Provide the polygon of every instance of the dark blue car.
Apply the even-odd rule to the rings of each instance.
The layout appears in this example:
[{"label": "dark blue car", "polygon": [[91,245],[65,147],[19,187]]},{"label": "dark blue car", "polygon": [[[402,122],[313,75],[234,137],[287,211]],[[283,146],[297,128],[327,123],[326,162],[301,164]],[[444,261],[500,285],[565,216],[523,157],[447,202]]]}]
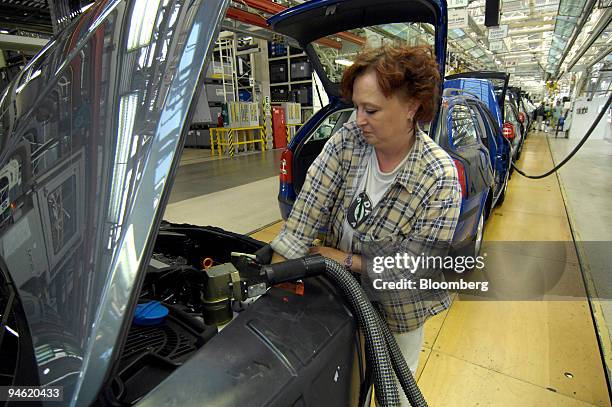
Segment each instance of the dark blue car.
[{"label": "dark blue car", "polygon": [[444,84],[443,100],[440,113],[441,120],[431,137],[453,158],[457,168],[462,189],[462,202],[461,213],[454,237],[454,245],[456,249],[467,248],[469,254],[477,254],[480,250],[485,222],[494,206],[502,203],[505,198],[509,174],[511,147],[510,142],[504,138],[500,127],[501,113],[492,83],[488,80],[467,78],[446,80]]},{"label": "dark blue car", "polygon": [[503,89],[501,92],[491,80],[474,77],[461,78],[461,73],[445,79],[444,86],[447,91],[452,88],[463,90],[463,95],[476,97],[480,101],[479,106],[482,116],[482,122],[484,123],[491,141],[487,139],[485,143],[489,153],[495,178],[495,186],[492,201],[493,206],[501,204],[504,199],[511,168],[510,159],[512,152],[512,138],[508,138],[507,123],[503,120],[504,116],[503,106],[500,102],[503,98]]}]

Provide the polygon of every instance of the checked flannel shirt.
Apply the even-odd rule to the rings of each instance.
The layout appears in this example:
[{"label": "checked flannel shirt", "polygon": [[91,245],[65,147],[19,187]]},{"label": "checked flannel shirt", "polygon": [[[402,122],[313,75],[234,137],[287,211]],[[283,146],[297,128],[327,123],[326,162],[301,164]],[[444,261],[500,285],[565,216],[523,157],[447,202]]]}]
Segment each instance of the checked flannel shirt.
[{"label": "checked flannel shirt", "polygon": [[[461,192],[456,168],[450,156],[424,133],[418,130],[415,142],[402,169],[397,174],[395,183],[388,189],[369,216],[354,232],[351,252],[361,255],[363,246],[371,242],[391,241],[405,243],[407,247],[417,242],[421,247],[450,246],[459,216],[461,201]],[[287,259],[305,256],[321,229],[327,230],[325,246],[338,247],[347,210],[355,197],[358,181],[364,174],[368,157],[373,147],[367,144],[360,129],[355,122],[349,122],[328,140],[320,154],[309,169],[303,186],[290,215],[278,236],[271,243],[272,248]],[[416,298],[399,295],[382,304],[381,310],[393,332],[406,332],[420,327],[430,315],[434,315],[448,308],[452,300],[445,290],[437,290],[423,298]],[[397,270],[401,274],[407,271]]]}]

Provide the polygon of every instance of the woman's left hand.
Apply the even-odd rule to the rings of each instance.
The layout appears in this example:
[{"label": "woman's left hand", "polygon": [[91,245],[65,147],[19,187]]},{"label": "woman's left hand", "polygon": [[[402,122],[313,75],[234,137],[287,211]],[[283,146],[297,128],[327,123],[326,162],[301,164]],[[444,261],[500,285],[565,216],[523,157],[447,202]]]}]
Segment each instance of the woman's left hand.
[{"label": "woman's left hand", "polygon": [[310,247],[310,254],[319,254],[327,258],[334,260],[340,264],[344,264],[347,254],[339,250],[329,247],[318,246]]}]

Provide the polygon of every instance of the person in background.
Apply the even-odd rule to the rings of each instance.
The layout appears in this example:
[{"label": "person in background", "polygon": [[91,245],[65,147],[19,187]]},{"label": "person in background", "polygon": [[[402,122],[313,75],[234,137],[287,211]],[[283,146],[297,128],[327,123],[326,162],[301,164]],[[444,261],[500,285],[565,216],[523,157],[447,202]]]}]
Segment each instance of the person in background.
[{"label": "person in background", "polygon": [[550,104],[547,103],[545,106],[544,113],[544,132],[548,132],[551,124],[552,116],[552,110]]},{"label": "person in background", "polygon": [[545,113],[545,109],[544,102],[542,101],[536,110],[536,121],[537,119],[536,129],[537,131],[541,131],[543,130],[542,126],[543,126],[544,117]]},{"label": "person in background", "polygon": [[[347,123],[331,137],[309,169],[301,191],[284,226],[271,244],[275,253],[273,261],[304,256],[309,253],[317,253],[344,265],[349,271],[369,273],[362,250],[371,243],[388,239],[396,243],[450,246],[460,212],[461,192],[456,168],[450,156],[419,128],[418,122],[431,122],[439,105],[440,73],[430,46],[385,45],[379,48],[366,48],[343,74],[341,89],[343,98],[354,103],[357,119]],[[416,372],[423,341],[423,325],[427,318],[449,308],[451,301],[447,291],[441,291],[425,300],[397,300],[382,306],[381,312],[393,333],[412,372]],[[327,230],[322,246],[312,245],[320,230]],[[401,390],[402,406],[409,406]],[[396,270],[409,276],[409,270]]]},{"label": "person in background", "polygon": [[562,116],[562,110],[561,101],[558,100],[555,106],[552,111],[552,118],[553,116],[552,127],[558,128],[558,123],[560,119]]},{"label": "person in background", "polygon": [[568,134],[564,130],[565,122],[569,113],[569,109],[567,109],[559,118],[556,125],[555,136],[555,138],[557,138],[559,131],[564,132],[566,133],[564,138],[568,138]]}]

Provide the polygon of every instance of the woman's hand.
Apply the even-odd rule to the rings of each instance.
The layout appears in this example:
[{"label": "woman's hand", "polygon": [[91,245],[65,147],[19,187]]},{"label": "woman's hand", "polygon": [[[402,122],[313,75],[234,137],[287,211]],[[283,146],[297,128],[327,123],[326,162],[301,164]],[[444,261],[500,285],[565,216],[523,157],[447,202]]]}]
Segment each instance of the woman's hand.
[{"label": "woman's hand", "polygon": [[334,260],[340,264],[344,264],[347,254],[339,250],[329,247],[318,246],[310,247],[310,254],[319,254],[327,258]]}]

